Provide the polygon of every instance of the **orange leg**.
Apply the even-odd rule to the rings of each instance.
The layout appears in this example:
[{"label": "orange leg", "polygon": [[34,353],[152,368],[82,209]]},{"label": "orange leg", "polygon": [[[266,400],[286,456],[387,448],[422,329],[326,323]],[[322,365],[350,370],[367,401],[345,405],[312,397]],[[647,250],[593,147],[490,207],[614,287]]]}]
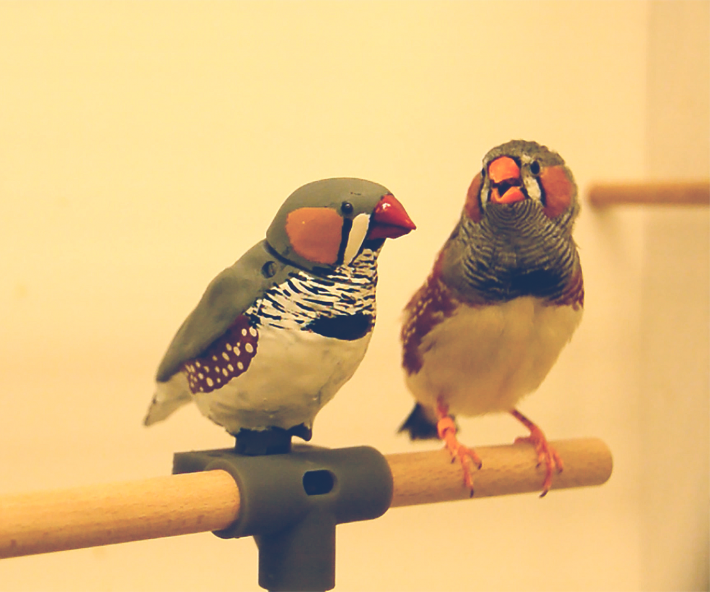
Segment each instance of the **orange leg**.
[{"label": "orange leg", "polygon": [[470,491],[471,498],[474,494],[473,477],[468,462],[472,462],[479,470],[482,466],[482,462],[474,450],[467,447],[459,442],[456,437],[457,430],[453,419],[448,413],[448,406],[439,398],[437,402],[437,431],[440,439],[444,441],[446,448],[451,455],[453,463],[458,457],[464,476],[464,484]]},{"label": "orange leg", "polygon": [[544,434],[540,428],[517,410],[513,409],[510,413],[530,430],[530,436],[517,438],[514,443],[523,442],[531,443],[534,447],[538,457],[538,466],[544,462],[546,471],[541,496],[539,497],[544,497],[548,492],[551,486],[552,480],[553,469],[556,469],[558,473],[563,471],[563,461],[556,451],[548,442]]}]

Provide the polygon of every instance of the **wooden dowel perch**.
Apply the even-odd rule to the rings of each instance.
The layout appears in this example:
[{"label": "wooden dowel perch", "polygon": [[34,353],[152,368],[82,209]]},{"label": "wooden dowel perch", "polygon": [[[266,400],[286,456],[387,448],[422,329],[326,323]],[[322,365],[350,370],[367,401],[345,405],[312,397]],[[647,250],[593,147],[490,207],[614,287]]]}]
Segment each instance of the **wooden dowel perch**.
[{"label": "wooden dowel perch", "polygon": [[[4,558],[224,529],[238,519],[240,506],[239,490],[233,478],[225,471],[216,470],[154,478],[140,481],[89,486],[55,491],[0,496],[0,558]],[[442,450],[386,455],[393,477],[394,487],[391,507],[468,499],[470,494],[463,484],[460,466],[450,462],[449,453]],[[528,444],[476,448],[484,467],[475,473],[475,498],[540,491],[543,475],[542,467],[536,469],[536,455]],[[607,481],[612,471],[611,452],[599,439],[577,439],[552,442],[566,463],[564,471],[554,476],[552,489],[599,485]],[[542,504],[554,497],[553,491]]]},{"label": "wooden dowel perch", "polygon": [[697,182],[632,183],[618,184],[600,184],[592,186],[588,193],[588,200],[593,206],[602,207],[621,205],[710,205],[710,181],[699,181]]}]

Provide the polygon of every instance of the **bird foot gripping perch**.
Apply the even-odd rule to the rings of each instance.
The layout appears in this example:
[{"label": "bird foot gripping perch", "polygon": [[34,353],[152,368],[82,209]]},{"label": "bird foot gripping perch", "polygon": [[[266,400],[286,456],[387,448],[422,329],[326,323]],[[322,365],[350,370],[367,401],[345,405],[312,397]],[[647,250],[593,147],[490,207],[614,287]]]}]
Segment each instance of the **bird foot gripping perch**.
[{"label": "bird foot gripping perch", "polygon": [[335,586],[335,528],[337,524],[377,518],[386,512],[392,500],[393,486],[392,474],[385,458],[372,447],[326,449],[300,445],[288,453],[257,456],[246,456],[229,449],[176,453],[174,459],[173,474],[222,469],[228,472],[236,481],[240,495],[240,512],[238,520],[225,530],[214,533],[221,538],[253,536],[259,549],[259,585],[271,591],[330,590]]},{"label": "bird foot gripping perch", "polygon": [[552,482],[553,470],[556,469],[558,473],[562,472],[564,468],[564,464],[560,456],[555,449],[550,445],[541,429],[534,423],[518,411],[514,409],[510,413],[530,430],[530,435],[526,437],[520,437],[516,438],[515,443],[528,443],[533,445],[538,458],[537,466],[545,463],[545,477],[540,497],[544,497],[549,492]]},{"label": "bird foot gripping perch", "polygon": [[460,443],[456,437],[457,429],[454,419],[449,415],[447,406],[440,401],[437,407],[438,422],[437,420],[437,432],[439,437],[444,443],[451,456],[453,463],[458,459],[464,475],[464,483],[466,487],[470,492],[472,498],[474,494],[474,485],[470,467],[468,461],[472,462],[475,467],[480,470],[482,466],[482,462],[476,451]]}]

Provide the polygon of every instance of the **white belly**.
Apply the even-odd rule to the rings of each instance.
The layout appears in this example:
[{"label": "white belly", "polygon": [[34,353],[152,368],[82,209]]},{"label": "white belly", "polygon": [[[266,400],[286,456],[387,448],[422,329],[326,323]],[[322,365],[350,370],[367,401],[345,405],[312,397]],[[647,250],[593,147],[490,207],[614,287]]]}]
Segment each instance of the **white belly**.
[{"label": "white belly", "polygon": [[582,308],[576,310],[569,306],[546,306],[538,298],[522,297],[500,305],[477,307],[461,307],[456,313],[433,328],[420,344],[423,366],[417,374],[407,376],[407,384],[419,403],[431,408],[435,407],[437,397],[444,397],[452,414],[476,415],[513,409],[521,397],[537,389],[547,375],[565,344],[570,340],[581,319]]},{"label": "white belly", "polygon": [[287,330],[264,326],[260,327],[257,353],[246,372],[230,381],[224,388],[208,393],[195,393],[193,398],[203,414],[233,433],[242,428],[256,430],[271,427],[289,428],[302,423],[310,427],[316,414],[352,376],[365,354],[372,333],[358,340],[348,341],[324,337],[308,331]]}]

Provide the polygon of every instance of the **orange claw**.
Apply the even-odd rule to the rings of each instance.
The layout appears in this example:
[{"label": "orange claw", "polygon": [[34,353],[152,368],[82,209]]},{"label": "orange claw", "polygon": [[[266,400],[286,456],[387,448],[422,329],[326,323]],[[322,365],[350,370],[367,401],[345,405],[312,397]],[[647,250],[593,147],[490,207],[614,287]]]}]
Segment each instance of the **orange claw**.
[{"label": "orange claw", "polygon": [[553,469],[556,469],[558,473],[562,472],[564,468],[563,461],[555,449],[550,445],[541,429],[535,424],[521,413],[514,409],[510,413],[530,430],[530,436],[516,438],[515,443],[521,442],[528,443],[533,445],[537,454],[538,460],[537,467],[545,462],[545,476],[540,497],[544,497],[551,488],[552,481]]},{"label": "orange claw", "polygon": [[456,437],[457,429],[454,420],[448,413],[448,406],[439,399],[437,410],[437,430],[439,438],[444,441],[446,449],[449,451],[453,462],[458,459],[463,472],[464,484],[469,491],[472,498],[474,494],[473,478],[471,470],[467,461],[472,462],[479,470],[483,465],[477,453],[459,442]]}]

